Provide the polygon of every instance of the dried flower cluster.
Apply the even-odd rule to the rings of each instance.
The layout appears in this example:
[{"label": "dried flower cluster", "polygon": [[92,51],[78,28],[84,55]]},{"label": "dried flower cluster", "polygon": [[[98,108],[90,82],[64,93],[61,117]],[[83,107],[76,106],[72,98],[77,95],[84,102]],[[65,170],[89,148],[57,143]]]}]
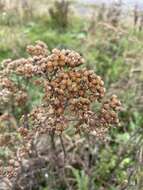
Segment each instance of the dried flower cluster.
[{"label": "dried flower cluster", "polygon": [[[72,125],[76,133],[86,132],[87,133],[94,132],[95,135],[102,138],[108,130],[111,125],[118,124],[118,115],[117,113],[120,109],[121,103],[114,94],[109,100],[104,100],[105,92],[104,83],[100,76],[96,75],[93,71],[79,66],[83,64],[84,60],[78,53],[68,50],[53,49],[51,53],[49,51],[46,45],[42,42],[38,41],[35,46],[28,46],[27,51],[31,56],[27,58],[23,58],[16,60],[7,60],[2,63],[2,68],[0,72],[0,109],[1,113],[0,120],[0,125],[4,124],[6,126],[12,123],[13,131],[21,135],[21,139],[17,141],[17,145],[21,142],[21,146],[14,148],[15,152],[9,157],[8,165],[0,162],[0,176],[4,176],[12,179],[17,177],[21,167],[22,159],[25,158],[34,157],[36,153],[33,148],[35,140],[41,134],[56,134],[60,135],[68,128]],[[36,106],[31,110],[27,111],[25,107],[28,103],[28,95],[27,84],[30,84],[42,88],[43,97],[40,105]],[[13,111],[20,108],[23,110],[23,115],[18,119],[13,115]],[[97,103],[99,108],[97,112],[93,111],[93,103]],[[2,146],[6,145],[4,140]],[[19,80],[24,80],[25,84],[22,82]],[[15,159],[12,158],[14,155]]]}]

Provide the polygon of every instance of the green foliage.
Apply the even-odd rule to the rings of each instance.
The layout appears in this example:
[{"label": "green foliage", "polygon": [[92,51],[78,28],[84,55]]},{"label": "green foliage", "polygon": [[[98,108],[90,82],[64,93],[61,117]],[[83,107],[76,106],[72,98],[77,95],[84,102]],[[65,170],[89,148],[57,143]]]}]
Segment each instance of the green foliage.
[{"label": "green foliage", "polygon": [[81,170],[81,171],[77,169],[73,168],[71,168],[72,170],[72,172],[75,178],[77,185],[77,190],[88,190],[88,186],[89,180],[88,174],[87,176],[83,170]]}]

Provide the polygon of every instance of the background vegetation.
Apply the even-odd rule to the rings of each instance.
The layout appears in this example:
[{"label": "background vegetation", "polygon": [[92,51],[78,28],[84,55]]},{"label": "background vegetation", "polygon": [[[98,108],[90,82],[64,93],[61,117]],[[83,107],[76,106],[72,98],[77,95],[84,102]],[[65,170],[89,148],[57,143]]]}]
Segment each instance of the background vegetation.
[{"label": "background vegetation", "polygon": [[[60,1],[42,1],[35,0],[27,1],[22,0],[10,2],[0,1],[0,61],[11,57],[12,59],[27,56],[24,50],[27,44],[32,44],[37,40],[41,40],[45,42],[50,50],[55,47],[72,49],[83,55],[86,61],[86,67],[95,71],[98,75],[102,76],[106,86],[111,94],[117,94],[122,103],[123,108],[120,114],[120,127],[111,129],[107,137],[107,141],[103,142],[98,140],[88,148],[95,155],[94,158],[96,160],[92,166],[92,182],[88,174],[83,170],[79,168],[71,168],[76,189],[81,190],[143,190],[143,99],[143,33],[142,29],[143,23],[142,12],[135,8],[134,11],[126,13],[122,12],[121,4],[114,4],[107,8],[103,5],[99,6],[94,6],[79,4],[75,1],[74,2]],[[48,178],[46,185],[41,185],[41,190],[52,190],[49,185],[52,180]],[[38,92],[34,93],[31,88],[32,100],[34,105],[38,100]],[[0,148],[0,158],[6,154],[6,149]],[[58,186],[53,190],[63,190],[64,188]],[[90,188],[88,184],[92,184]]]}]

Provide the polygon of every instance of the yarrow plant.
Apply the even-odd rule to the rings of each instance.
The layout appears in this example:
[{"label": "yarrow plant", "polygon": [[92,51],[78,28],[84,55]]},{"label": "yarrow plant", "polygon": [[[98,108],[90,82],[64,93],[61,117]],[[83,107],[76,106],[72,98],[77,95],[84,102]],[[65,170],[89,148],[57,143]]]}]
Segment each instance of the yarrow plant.
[{"label": "yarrow plant", "polygon": [[[27,189],[33,186],[37,185],[37,176],[44,168],[44,172],[50,169],[57,172],[61,167],[57,161],[60,158],[65,163],[61,166],[64,167],[67,159],[70,165],[70,162],[68,151],[65,147],[63,138],[64,134],[70,130],[74,131],[75,135],[78,134],[82,136],[84,134],[88,135],[93,134],[99,139],[103,139],[111,126],[115,126],[119,123],[118,116],[118,111],[120,110],[121,104],[116,95],[111,96],[108,100],[105,97],[105,90],[104,83],[100,76],[96,75],[93,70],[88,70],[82,66],[84,64],[84,60],[79,53],[71,50],[61,49],[53,49],[51,53],[44,42],[37,41],[35,46],[31,45],[27,47],[27,51],[30,55],[30,57],[16,60],[6,60],[1,64],[0,77],[0,128],[1,133],[0,140],[0,147],[7,147],[9,153],[0,162],[0,176],[2,180],[7,182],[8,186],[12,189]],[[37,145],[43,135],[45,135],[51,139],[52,154],[48,148],[41,153],[37,147]],[[30,96],[30,89],[33,88],[41,91],[42,97],[39,104],[34,106],[29,106],[32,99]],[[59,158],[58,150],[59,146],[56,140],[60,136],[60,142],[64,156]],[[54,169],[48,166],[54,162]],[[26,182],[30,178],[32,182]],[[98,108],[95,112],[96,105]]]}]

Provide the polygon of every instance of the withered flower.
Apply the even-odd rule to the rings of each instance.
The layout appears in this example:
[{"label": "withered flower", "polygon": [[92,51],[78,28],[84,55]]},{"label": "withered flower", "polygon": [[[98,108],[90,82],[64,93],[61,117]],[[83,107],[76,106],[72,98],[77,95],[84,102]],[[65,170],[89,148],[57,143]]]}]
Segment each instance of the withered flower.
[{"label": "withered flower", "polygon": [[[25,146],[21,145],[15,154],[18,155],[18,159],[10,159],[7,167],[6,165],[6,176],[10,178],[14,177],[18,171],[19,164],[14,165],[23,158],[26,158],[30,155],[36,155],[33,151],[33,142],[35,139],[35,135],[38,136],[42,134],[56,134],[60,135],[71,126],[74,129],[75,133],[93,133],[101,139],[107,133],[110,126],[118,124],[118,111],[120,110],[121,104],[116,95],[114,95],[108,100],[106,100],[105,95],[106,90],[104,86],[104,82],[101,77],[95,74],[93,70],[89,70],[80,66],[84,64],[84,60],[80,54],[71,50],[67,50],[53,49],[51,53],[49,51],[45,43],[38,41],[35,46],[28,46],[27,51],[31,56],[27,58],[23,58],[16,60],[8,60],[3,63],[2,71],[0,73],[0,105],[5,109],[7,105],[7,109],[15,118],[15,112],[21,108],[24,114],[21,118],[17,117],[16,119],[18,127],[16,129],[16,133],[20,134]],[[29,94],[27,86],[28,83],[35,86],[42,88],[43,97],[39,104],[29,109],[25,108],[28,103],[29,98]],[[8,143],[12,139],[8,136],[4,136],[0,142],[3,145]],[[17,82],[15,81],[15,76],[23,79],[27,83]],[[93,109],[93,103],[97,103],[99,108],[96,113]],[[9,115],[5,118],[10,122]],[[0,176],[2,172],[1,169],[1,161],[0,164]],[[4,120],[4,114],[0,119],[0,123],[3,118]]]}]

